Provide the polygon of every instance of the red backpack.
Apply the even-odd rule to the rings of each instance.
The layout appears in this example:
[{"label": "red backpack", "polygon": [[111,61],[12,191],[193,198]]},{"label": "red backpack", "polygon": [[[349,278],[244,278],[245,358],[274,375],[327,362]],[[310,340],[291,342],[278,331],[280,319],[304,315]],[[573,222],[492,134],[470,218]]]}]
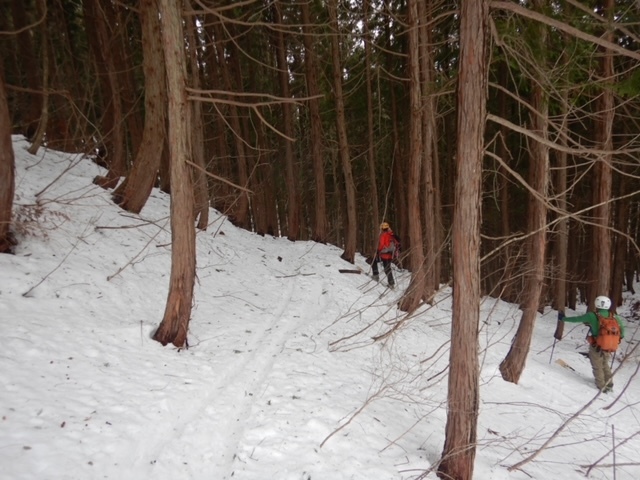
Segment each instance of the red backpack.
[{"label": "red backpack", "polygon": [[600,348],[601,351],[608,352],[615,352],[617,349],[621,339],[621,333],[619,324],[612,313],[610,311],[608,317],[604,317],[597,312],[594,312],[599,320],[599,332],[595,339],[595,345]]}]

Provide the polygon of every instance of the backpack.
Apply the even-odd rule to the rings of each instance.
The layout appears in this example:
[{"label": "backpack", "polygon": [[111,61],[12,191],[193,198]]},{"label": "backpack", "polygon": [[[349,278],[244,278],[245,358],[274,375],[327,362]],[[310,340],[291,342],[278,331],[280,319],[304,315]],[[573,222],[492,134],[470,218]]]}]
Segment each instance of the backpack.
[{"label": "backpack", "polygon": [[597,336],[594,340],[595,341],[594,345],[604,352],[615,352],[617,349],[621,339],[621,333],[619,324],[611,312],[608,317],[604,317],[597,312],[594,312],[599,320],[599,332]]}]

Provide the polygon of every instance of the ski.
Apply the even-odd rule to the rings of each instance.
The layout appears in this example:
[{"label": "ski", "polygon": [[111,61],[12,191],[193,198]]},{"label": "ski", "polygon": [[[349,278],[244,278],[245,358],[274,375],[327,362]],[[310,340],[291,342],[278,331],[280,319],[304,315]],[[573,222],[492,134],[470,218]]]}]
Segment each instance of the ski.
[{"label": "ski", "polygon": [[563,360],[559,358],[554,362],[557,364],[566,369],[567,369],[571,370],[575,372],[576,371],[573,367]]}]

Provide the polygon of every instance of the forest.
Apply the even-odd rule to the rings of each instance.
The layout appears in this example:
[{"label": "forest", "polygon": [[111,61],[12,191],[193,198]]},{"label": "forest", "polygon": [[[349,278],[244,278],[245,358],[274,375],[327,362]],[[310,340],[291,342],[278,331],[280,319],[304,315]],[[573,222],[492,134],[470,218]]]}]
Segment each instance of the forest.
[{"label": "forest", "polygon": [[[197,228],[206,230],[208,204],[229,216],[236,225],[260,233],[343,245],[347,260],[356,252],[373,255],[380,221],[388,221],[402,240],[406,268],[424,270],[426,282],[421,299],[451,279],[451,230],[454,200],[460,8],[458,1],[417,2],[413,16],[411,2],[263,1],[224,2],[186,1],[181,12],[182,51],[188,109],[188,159]],[[611,277],[596,289],[608,291],[617,300],[638,266],[638,94],[640,90],[638,39],[638,1],[541,1],[490,2],[485,59],[488,79],[482,169],[481,292],[517,302],[532,269],[533,244],[544,244],[539,275],[545,279],[541,302],[575,305],[576,298],[588,298],[597,277]],[[1,47],[11,130],[33,140],[33,146],[91,154],[109,170],[105,177],[94,180],[113,191],[113,201],[129,212],[140,212],[153,185],[170,192],[167,92],[157,1],[19,1],[3,2]]]},{"label": "forest", "polygon": [[[165,316],[155,336],[162,343],[184,344],[193,296],[195,234],[208,228],[210,206],[227,216],[234,225],[261,234],[334,244],[343,249],[342,258],[353,264],[355,252],[374,257],[380,222],[389,222],[402,241],[402,264],[413,278],[398,307],[408,313],[429,302],[442,283],[455,286],[453,326],[474,335],[478,298],[488,295],[521,305],[523,316],[512,350],[501,366],[503,377],[516,383],[524,365],[534,314],[546,304],[560,311],[607,293],[619,305],[624,289],[631,290],[639,269],[640,211],[640,2],[636,0],[348,0],[252,0],[230,1],[190,0],[10,0],[0,4],[2,67],[0,94],[0,251],[9,252],[15,243],[11,222],[14,185],[10,135],[25,135],[32,154],[43,148],[81,154],[105,167],[105,174],[94,179],[124,211],[139,214],[154,187],[171,194],[172,272]],[[453,342],[451,371],[473,365],[474,347],[459,346],[468,355],[459,355]],[[477,382],[471,367],[468,382]]]}]

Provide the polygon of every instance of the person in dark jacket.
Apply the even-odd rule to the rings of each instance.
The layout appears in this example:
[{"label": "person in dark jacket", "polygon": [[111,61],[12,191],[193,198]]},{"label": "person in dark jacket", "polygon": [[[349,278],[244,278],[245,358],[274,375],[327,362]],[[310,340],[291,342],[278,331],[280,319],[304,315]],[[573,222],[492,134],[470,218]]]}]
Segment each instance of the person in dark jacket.
[{"label": "person in dark jacket", "polygon": [[[588,355],[590,360],[595,381],[597,388],[604,393],[610,392],[613,388],[612,374],[610,366],[611,356],[611,351],[604,351],[598,345],[597,338],[600,333],[600,321],[598,315],[594,312],[590,311],[582,315],[573,317],[565,317],[563,312],[558,312],[558,319],[566,322],[577,323],[584,323],[590,327],[590,332],[587,338],[590,345]],[[615,314],[611,313],[611,300],[605,296],[598,296],[595,300],[595,306],[599,315],[604,318],[609,318],[611,315],[616,320],[619,330],[619,338],[618,343],[625,335],[624,323],[621,317]]]},{"label": "person in dark jacket", "polygon": [[392,271],[391,265],[396,247],[396,242],[395,237],[388,222],[382,222],[380,226],[381,231],[378,244],[377,253],[372,263],[372,271],[374,280],[379,280],[378,262],[382,262],[384,271],[387,277],[388,283],[390,288],[395,288],[395,282]]}]

